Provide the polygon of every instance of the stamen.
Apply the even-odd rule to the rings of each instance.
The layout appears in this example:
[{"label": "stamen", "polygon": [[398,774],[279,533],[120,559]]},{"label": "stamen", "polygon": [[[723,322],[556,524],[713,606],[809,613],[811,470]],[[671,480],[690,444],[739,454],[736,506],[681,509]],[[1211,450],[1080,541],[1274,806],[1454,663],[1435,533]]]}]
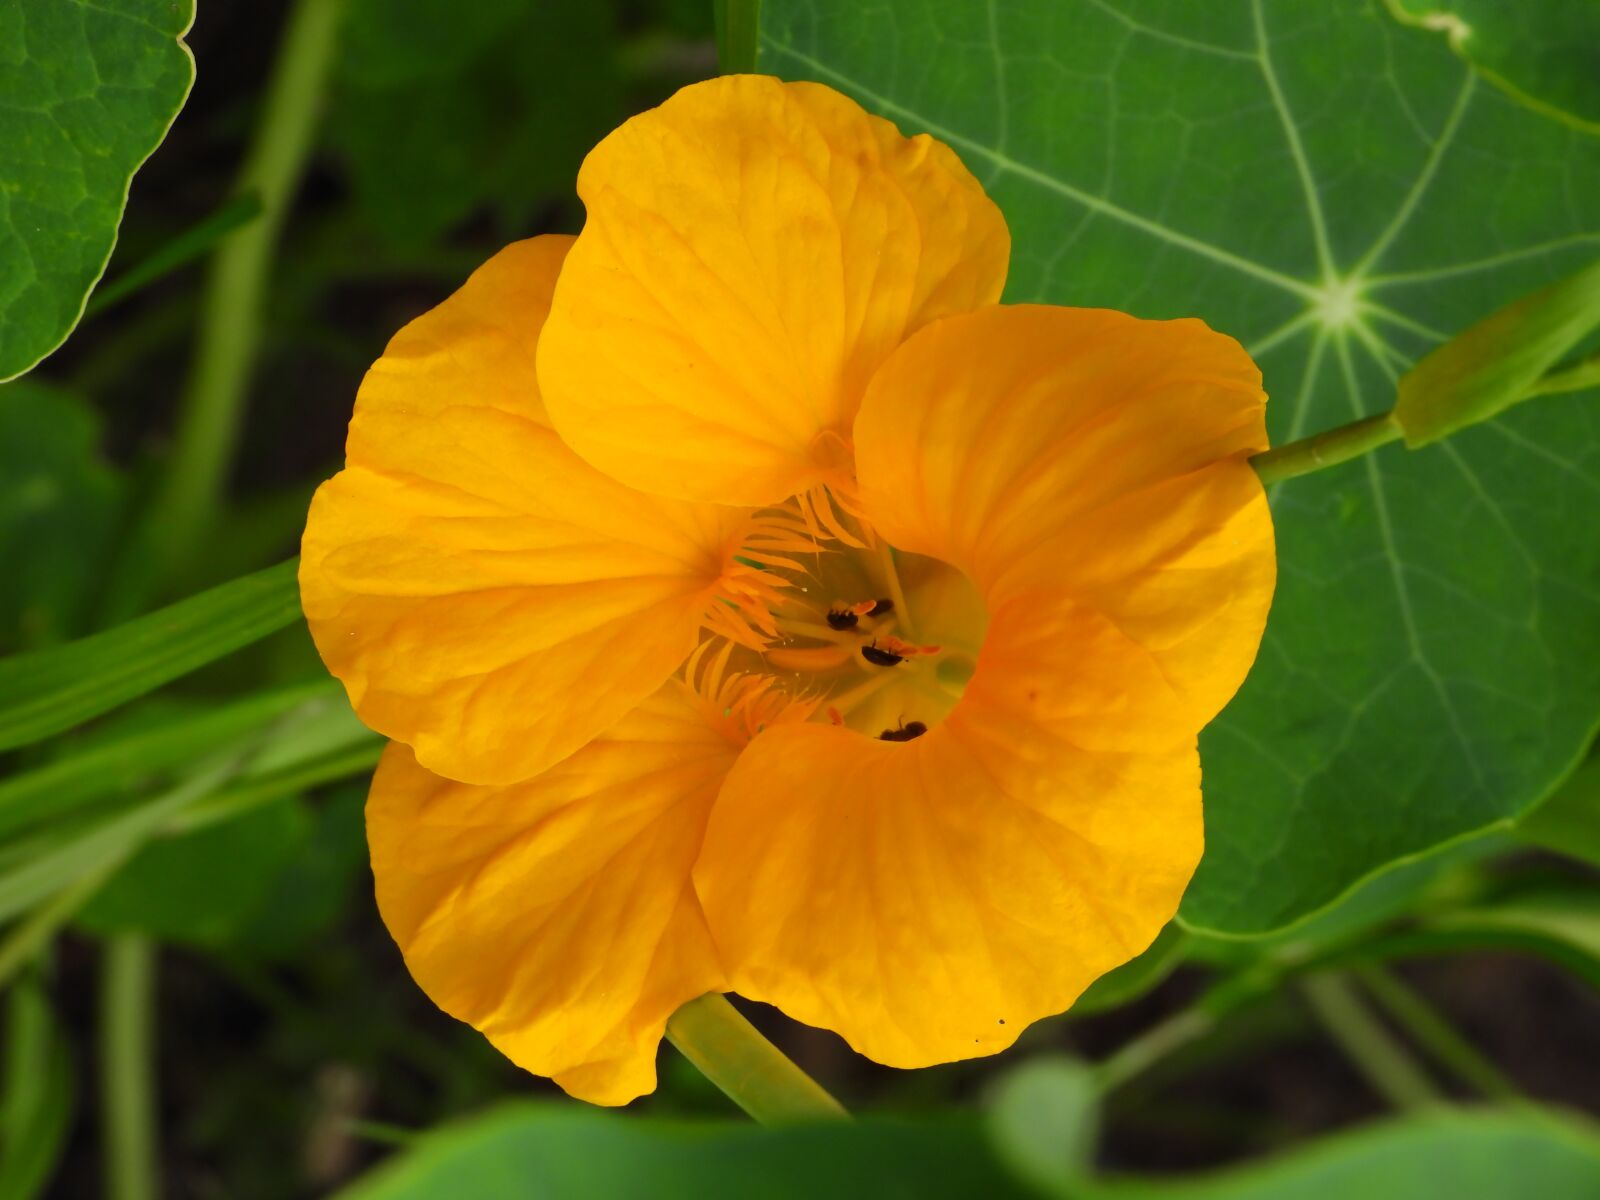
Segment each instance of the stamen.
[{"label": "stamen", "polygon": [[735,643],[723,640],[715,654],[708,653],[713,641],[704,641],[690,656],[685,665],[684,682],[701,706],[708,723],[730,741],[741,746],[765,729],[775,724],[809,719],[821,701],[821,696],[789,693],[773,676],[726,672]]},{"label": "stamen", "polygon": [[858,538],[846,528],[834,510],[830,497],[830,488],[826,485],[818,485],[795,497],[795,501],[808,528],[820,534],[824,529],[830,537],[852,548],[867,549],[867,543]]},{"label": "stamen", "polygon": [[879,538],[877,548],[877,558],[884,575],[892,609],[899,614],[900,619],[907,633],[914,635],[904,591],[894,562],[892,550],[887,542]]}]

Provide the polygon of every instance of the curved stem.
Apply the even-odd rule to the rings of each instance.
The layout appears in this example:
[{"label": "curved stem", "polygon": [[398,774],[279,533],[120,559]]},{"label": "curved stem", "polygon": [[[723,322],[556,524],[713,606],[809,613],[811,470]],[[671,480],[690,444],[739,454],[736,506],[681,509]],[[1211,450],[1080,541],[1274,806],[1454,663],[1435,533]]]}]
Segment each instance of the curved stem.
[{"label": "curved stem", "polygon": [[103,950],[100,1017],[103,1143],[105,1147],[105,1194],[108,1200],[155,1200],[159,1193],[155,1147],[156,1135],[152,1054],[155,951],[150,939],[138,934],[120,934],[105,942]]},{"label": "curved stem", "polygon": [[1405,1049],[1386,1030],[1359,999],[1346,976],[1337,971],[1325,971],[1305,977],[1300,986],[1312,1010],[1374,1090],[1399,1109],[1416,1109],[1440,1103],[1443,1099],[1439,1089]]},{"label": "curved stem", "polygon": [[849,1118],[845,1108],[768,1041],[721,995],[713,992],[686,1003],[667,1021],[666,1038],[698,1069],[752,1118],[764,1125]]},{"label": "curved stem", "polygon": [[197,347],[183,401],[172,458],[149,510],[135,560],[128,564],[126,609],[137,612],[183,563],[182,556],[195,554],[222,497],[239,433],[248,386],[258,353],[268,280],[287,213],[297,191],[313,142],[345,0],[297,0],[288,18],[256,134],[236,183],[238,193],[260,195],[261,216],[223,241],[213,258],[201,308]]},{"label": "curved stem", "polygon": [[1357,967],[1355,973],[1378,1003],[1439,1063],[1447,1068],[1460,1080],[1491,1099],[1514,1102],[1526,1100],[1517,1086],[1419,994],[1386,969],[1374,963]]},{"label": "curved stem", "polygon": [[1391,413],[1383,413],[1270,449],[1254,456],[1249,460],[1265,485],[1337,465],[1401,438],[1402,431]]},{"label": "curved stem", "polygon": [[1097,1065],[1096,1072],[1101,1091],[1108,1092],[1121,1087],[1172,1052],[1207,1035],[1216,1027],[1216,1016],[1197,1006],[1182,1010],[1163,1020],[1121,1047]]}]

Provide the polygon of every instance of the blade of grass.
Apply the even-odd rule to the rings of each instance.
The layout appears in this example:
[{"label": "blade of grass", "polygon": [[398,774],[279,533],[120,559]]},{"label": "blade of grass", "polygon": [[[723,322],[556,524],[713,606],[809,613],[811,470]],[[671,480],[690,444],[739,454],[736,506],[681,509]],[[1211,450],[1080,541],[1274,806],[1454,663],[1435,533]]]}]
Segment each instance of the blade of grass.
[{"label": "blade of grass", "polygon": [[0,661],[0,750],[24,745],[73,727],[286,626],[301,617],[295,573],[297,560],[289,561],[220,586],[114,628],[74,642]]}]

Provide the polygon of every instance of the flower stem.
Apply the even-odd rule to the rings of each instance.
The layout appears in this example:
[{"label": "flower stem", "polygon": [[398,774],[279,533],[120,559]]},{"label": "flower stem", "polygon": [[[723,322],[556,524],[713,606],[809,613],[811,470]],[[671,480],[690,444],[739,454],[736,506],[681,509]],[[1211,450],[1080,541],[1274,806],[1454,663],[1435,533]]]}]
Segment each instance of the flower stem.
[{"label": "flower stem", "polygon": [[14,975],[31,962],[48,941],[98,890],[123,860],[118,858],[111,863],[89,872],[57,893],[7,930],[4,939],[0,941],[0,988],[6,986]]},{"label": "flower stem", "polygon": [[159,1193],[155,1148],[154,1089],[152,1063],[153,1005],[155,950],[147,936],[121,933],[106,942],[103,949],[100,1017],[103,1141],[106,1148],[105,1187],[106,1200],[155,1200]]},{"label": "flower stem", "polygon": [[1168,1017],[1125,1044],[1096,1066],[1097,1077],[1102,1092],[1109,1092],[1121,1087],[1172,1052],[1209,1034],[1217,1026],[1214,1015],[1197,1006],[1182,1010]]},{"label": "flower stem", "polygon": [[759,0],[712,0],[720,72],[725,75],[754,72],[758,49]]},{"label": "flower stem", "polygon": [[1363,1004],[1345,974],[1331,970],[1308,975],[1300,985],[1314,1014],[1373,1088],[1398,1109],[1418,1109],[1441,1103],[1442,1095],[1424,1071]]},{"label": "flower stem", "polygon": [[1564,393],[1600,386],[1600,355],[1596,355],[1569,368],[1546,375],[1529,389],[1528,396]]},{"label": "flower stem", "polygon": [[667,1021],[666,1038],[698,1069],[753,1119],[765,1125],[848,1118],[847,1110],[768,1041],[721,994],[711,993],[686,1003]]},{"label": "flower stem", "polygon": [[147,513],[136,557],[128,563],[126,607],[135,612],[195,553],[221,501],[238,438],[249,382],[257,359],[268,282],[284,223],[311,151],[345,0],[297,0],[287,20],[257,130],[236,184],[237,193],[259,195],[262,215],[224,240],[213,257],[201,306],[196,350],[181,408],[171,460]]},{"label": "flower stem", "polygon": [[1249,459],[1264,484],[1270,484],[1337,465],[1401,438],[1402,432],[1391,411],[1370,417],[1267,450]]},{"label": "flower stem", "polygon": [[1432,1005],[1394,974],[1374,963],[1356,968],[1355,974],[1376,1000],[1425,1050],[1463,1082],[1490,1099],[1515,1102],[1525,1099],[1516,1085],[1451,1025]]}]

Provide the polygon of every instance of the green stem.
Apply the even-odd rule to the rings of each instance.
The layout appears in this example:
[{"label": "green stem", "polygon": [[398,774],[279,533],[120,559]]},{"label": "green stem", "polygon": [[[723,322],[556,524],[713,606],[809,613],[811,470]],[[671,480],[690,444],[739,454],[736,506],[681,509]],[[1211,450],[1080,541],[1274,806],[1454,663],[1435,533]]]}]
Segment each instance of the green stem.
[{"label": "green stem", "polygon": [[122,865],[123,859],[119,857],[111,863],[89,872],[60,891],[9,929],[4,940],[0,942],[0,987],[4,986],[16,972],[28,963],[51,936],[89,900],[115,870]]},{"label": "green stem", "polygon": [[719,68],[722,74],[752,73],[755,69],[758,46],[759,14],[759,0],[713,0],[713,8]]},{"label": "green stem", "polygon": [[1524,1097],[1516,1085],[1463,1036],[1426,1000],[1392,973],[1375,963],[1356,967],[1356,976],[1390,1016],[1439,1062],[1463,1082],[1489,1098],[1504,1101],[1524,1101]]},{"label": "green stem", "polygon": [[1391,413],[1383,413],[1270,449],[1249,459],[1264,484],[1270,484],[1337,465],[1401,438],[1402,431]]},{"label": "green stem", "polygon": [[1205,1036],[1215,1028],[1217,1021],[1214,1015],[1197,1006],[1181,1011],[1161,1021],[1127,1043],[1097,1065],[1096,1070],[1101,1091],[1108,1092],[1120,1088],[1170,1053]]},{"label": "green stem", "polygon": [[157,1177],[153,1066],[153,995],[155,983],[155,948],[147,936],[123,933],[108,940],[103,948],[100,1023],[101,1048],[102,1140],[105,1150],[105,1194],[108,1200],[156,1200],[160,1190]]},{"label": "green stem", "polygon": [[711,993],[686,1003],[668,1021],[665,1033],[669,1041],[710,1080],[751,1117],[764,1125],[847,1118],[848,1114],[837,1101],[771,1044],[721,994]]},{"label": "green stem", "polygon": [[1572,367],[1546,375],[1530,388],[1527,395],[1534,396],[1576,391],[1600,386],[1600,354]]},{"label": "green stem", "polygon": [[213,258],[202,302],[197,347],[183,400],[172,457],[149,511],[137,561],[131,564],[126,609],[136,612],[197,547],[220,503],[238,438],[246,394],[259,349],[268,280],[287,213],[299,186],[312,145],[346,0],[298,0],[291,11],[274,64],[259,125],[236,184],[236,193],[260,196],[261,217],[223,241]]},{"label": "green stem", "polygon": [[1434,1105],[1443,1100],[1440,1091],[1412,1058],[1363,1004],[1345,975],[1331,970],[1307,976],[1300,985],[1312,1011],[1374,1089],[1397,1108],[1416,1109]]}]

